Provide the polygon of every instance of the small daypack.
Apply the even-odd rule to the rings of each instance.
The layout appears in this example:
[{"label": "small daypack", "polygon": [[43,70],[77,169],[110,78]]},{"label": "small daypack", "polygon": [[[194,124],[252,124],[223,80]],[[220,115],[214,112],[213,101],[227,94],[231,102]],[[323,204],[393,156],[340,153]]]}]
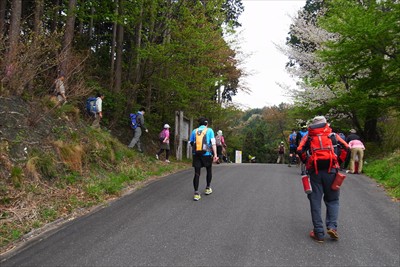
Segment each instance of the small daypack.
[{"label": "small daypack", "polygon": [[222,146],[221,136],[218,135],[215,137],[216,141],[216,145],[218,146]]},{"label": "small daypack", "polygon": [[208,129],[207,127],[202,130],[196,129],[195,145],[194,146],[195,150],[195,154],[200,155],[202,155],[206,153],[209,149],[207,144],[206,135]]},{"label": "small daypack", "polygon": [[166,136],[166,131],[164,128],[159,134],[159,139],[162,143],[163,142]]},{"label": "small daypack", "polygon": [[96,103],[97,99],[98,98],[90,96],[92,97],[87,98],[86,103],[86,109],[87,113],[92,115],[93,114],[97,112],[96,107]]},{"label": "small daypack", "polygon": [[140,116],[140,113],[131,113],[130,116],[130,125],[132,129],[136,129],[139,125],[140,126],[138,121],[137,118],[139,114]]}]

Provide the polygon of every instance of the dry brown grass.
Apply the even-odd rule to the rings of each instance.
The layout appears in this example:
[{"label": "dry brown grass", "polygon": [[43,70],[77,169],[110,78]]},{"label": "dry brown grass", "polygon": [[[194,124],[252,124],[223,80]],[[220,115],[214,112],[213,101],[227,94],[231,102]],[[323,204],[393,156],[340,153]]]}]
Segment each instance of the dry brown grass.
[{"label": "dry brown grass", "polygon": [[84,151],[81,145],[67,144],[66,144],[62,141],[55,141],[54,144],[55,145],[60,156],[64,164],[68,166],[71,170],[76,171],[78,171],[81,175],[83,170],[82,167],[82,156],[84,152]]},{"label": "dry brown grass", "polygon": [[40,177],[40,175],[37,170],[36,168],[36,164],[35,164],[38,159],[38,157],[36,156],[29,159],[26,164],[26,172],[27,176],[33,180],[34,181],[38,181]]}]

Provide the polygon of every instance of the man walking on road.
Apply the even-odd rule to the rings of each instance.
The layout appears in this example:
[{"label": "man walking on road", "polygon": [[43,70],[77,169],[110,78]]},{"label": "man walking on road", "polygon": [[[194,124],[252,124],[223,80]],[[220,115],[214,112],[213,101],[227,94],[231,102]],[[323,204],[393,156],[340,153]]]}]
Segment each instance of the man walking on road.
[{"label": "man walking on road", "polygon": [[[297,151],[301,159],[306,162],[306,167],[310,177],[312,191],[308,196],[310,204],[312,220],[314,228],[310,233],[310,237],[321,244],[324,240],[325,234],[323,221],[321,215],[321,202],[323,197],[326,207],[326,220],[325,224],[327,229],[327,233],[333,240],[338,240],[339,236],[337,230],[337,222],[339,211],[339,190],[333,190],[331,187],[339,167],[337,157],[334,152],[331,137],[332,129],[328,126],[325,116],[317,116],[312,121],[308,129],[308,134],[301,141]],[[347,149],[349,145],[342,139],[336,135],[336,140],[343,148]],[[311,151],[312,154],[306,159],[307,153]]]},{"label": "man walking on road", "polygon": [[206,167],[206,181],[207,183],[205,191],[205,195],[210,195],[212,192],[211,186],[212,174],[212,167],[213,161],[217,162],[218,158],[216,148],[216,141],[213,129],[208,128],[208,120],[202,117],[198,120],[199,126],[198,128],[193,130],[190,139],[190,144],[192,145],[193,153],[193,158],[192,165],[194,168],[194,176],[193,180],[194,192],[194,200],[197,201],[201,199],[201,195],[199,191],[198,192],[199,184],[200,172],[202,167]]}]

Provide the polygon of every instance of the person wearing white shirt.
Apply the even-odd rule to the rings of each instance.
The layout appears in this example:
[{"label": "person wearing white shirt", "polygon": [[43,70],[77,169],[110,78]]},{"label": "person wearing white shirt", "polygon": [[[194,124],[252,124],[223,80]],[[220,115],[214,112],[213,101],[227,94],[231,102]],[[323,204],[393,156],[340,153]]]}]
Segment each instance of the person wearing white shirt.
[{"label": "person wearing white shirt", "polygon": [[97,96],[96,101],[96,107],[95,118],[92,124],[92,127],[95,128],[100,128],[100,121],[102,118],[103,117],[102,112],[102,102],[104,98],[104,94],[99,93]]}]

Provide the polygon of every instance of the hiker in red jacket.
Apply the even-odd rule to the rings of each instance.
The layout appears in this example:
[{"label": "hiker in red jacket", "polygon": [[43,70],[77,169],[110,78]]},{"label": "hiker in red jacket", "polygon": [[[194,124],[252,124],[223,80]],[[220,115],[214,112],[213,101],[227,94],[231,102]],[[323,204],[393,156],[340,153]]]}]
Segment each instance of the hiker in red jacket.
[{"label": "hiker in red jacket", "polygon": [[312,191],[308,196],[310,203],[312,219],[314,228],[310,233],[310,237],[319,242],[323,242],[325,234],[323,221],[321,215],[321,202],[323,197],[326,207],[326,226],[328,235],[334,240],[338,240],[339,236],[337,232],[337,222],[339,210],[339,190],[335,191],[330,188],[334,180],[339,167],[339,162],[336,149],[343,148],[340,158],[344,158],[348,147],[347,143],[339,136],[334,134],[328,124],[324,116],[318,116],[313,119],[308,128],[308,133],[301,141],[297,150],[301,160],[305,162],[307,171],[310,177]]}]

